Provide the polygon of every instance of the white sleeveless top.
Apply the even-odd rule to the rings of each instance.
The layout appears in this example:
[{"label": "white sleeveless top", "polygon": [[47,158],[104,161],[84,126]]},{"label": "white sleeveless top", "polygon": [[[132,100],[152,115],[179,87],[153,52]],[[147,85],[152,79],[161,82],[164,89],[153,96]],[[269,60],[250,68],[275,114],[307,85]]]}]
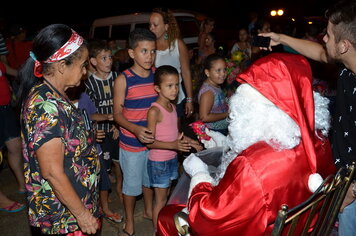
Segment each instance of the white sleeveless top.
[{"label": "white sleeveless top", "polygon": [[179,58],[180,55],[179,52],[178,40],[176,39],[173,43],[173,47],[169,48],[165,50],[156,50],[155,67],[157,68],[160,66],[164,65],[168,65],[172,66],[176,68],[179,74],[179,90],[177,104],[181,103],[185,96],[184,92],[182,88],[182,83],[181,66]]}]

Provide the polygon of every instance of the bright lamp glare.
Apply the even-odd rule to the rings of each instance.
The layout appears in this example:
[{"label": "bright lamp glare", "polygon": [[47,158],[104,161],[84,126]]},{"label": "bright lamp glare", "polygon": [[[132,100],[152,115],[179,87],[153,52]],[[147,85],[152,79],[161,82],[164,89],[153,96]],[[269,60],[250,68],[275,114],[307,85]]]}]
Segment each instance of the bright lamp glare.
[{"label": "bright lamp glare", "polygon": [[274,10],[273,10],[270,12],[271,16],[276,16],[277,14],[278,13]]},{"label": "bright lamp glare", "polygon": [[309,21],[308,24],[313,24],[313,22],[311,21]]},{"label": "bright lamp glare", "polygon": [[282,16],[284,13],[285,12],[281,9],[280,8],[277,12],[278,16]]}]

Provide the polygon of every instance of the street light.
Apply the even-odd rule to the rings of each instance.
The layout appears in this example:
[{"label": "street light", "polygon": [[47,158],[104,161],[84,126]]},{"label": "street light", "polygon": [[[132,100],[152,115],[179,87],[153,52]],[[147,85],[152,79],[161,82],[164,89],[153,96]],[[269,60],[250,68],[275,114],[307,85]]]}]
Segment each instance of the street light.
[{"label": "street light", "polygon": [[277,14],[276,10],[271,10],[271,13],[270,11],[271,16],[276,16]]},{"label": "street light", "polygon": [[271,10],[270,15],[273,16],[278,16],[276,15],[281,16],[284,14],[284,10],[283,9],[279,9],[277,10]]}]

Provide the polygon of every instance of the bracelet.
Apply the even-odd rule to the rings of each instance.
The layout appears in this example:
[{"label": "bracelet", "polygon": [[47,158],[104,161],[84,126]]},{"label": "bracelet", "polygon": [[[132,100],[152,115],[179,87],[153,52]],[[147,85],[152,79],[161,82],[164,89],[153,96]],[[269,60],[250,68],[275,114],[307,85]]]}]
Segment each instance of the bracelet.
[{"label": "bracelet", "polygon": [[186,97],[186,102],[191,103],[192,102],[192,98],[190,97]]}]

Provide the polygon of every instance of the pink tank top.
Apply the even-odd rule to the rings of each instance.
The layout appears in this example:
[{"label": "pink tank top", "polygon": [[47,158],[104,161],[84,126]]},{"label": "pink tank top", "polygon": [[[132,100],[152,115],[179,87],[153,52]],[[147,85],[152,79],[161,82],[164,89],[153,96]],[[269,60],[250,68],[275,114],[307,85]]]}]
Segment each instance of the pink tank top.
[{"label": "pink tank top", "polygon": [[[162,114],[163,118],[161,122],[157,123],[156,126],[155,139],[164,142],[170,142],[174,141],[178,138],[177,115],[176,110],[174,105],[172,105],[173,111],[169,112],[164,108],[160,105],[155,102],[151,104],[151,106],[155,106],[159,109]],[[177,152],[173,150],[154,149],[150,149],[149,154],[149,159],[153,161],[165,161],[173,159],[177,154]]]}]

